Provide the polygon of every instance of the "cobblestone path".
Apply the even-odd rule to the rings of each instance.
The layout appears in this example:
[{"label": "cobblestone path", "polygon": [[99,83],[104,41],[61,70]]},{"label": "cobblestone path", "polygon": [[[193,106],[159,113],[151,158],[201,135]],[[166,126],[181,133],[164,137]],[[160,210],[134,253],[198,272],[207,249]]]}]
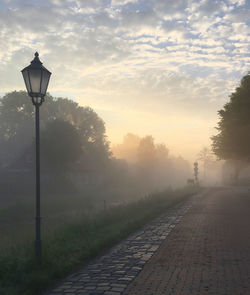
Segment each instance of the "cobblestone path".
[{"label": "cobblestone path", "polygon": [[204,294],[219,295],[223,294],[228,295],[246,295],[250,294],[250,190],[245,189],[218,189],[211,192],[206,196],[198,200],[164,241],[157,251],[139,274],[127,288],[123,294],[128,295],[173,295]]},{"label": "cobblestone path", "polygon": [[169,234],[195,202],[195,198],[193,198],[188,201],[169,210],[168,210],[166,214],[161,216],[145,226],[125,240],[113,248],[105,255],[97,259],[78,272],[69,276],[59,285],[53,290],[45,294],[48,295],[97,295],[101,294],[110,295],[121,295],[127,287],[141,271],[145,265],[163,242]]}]

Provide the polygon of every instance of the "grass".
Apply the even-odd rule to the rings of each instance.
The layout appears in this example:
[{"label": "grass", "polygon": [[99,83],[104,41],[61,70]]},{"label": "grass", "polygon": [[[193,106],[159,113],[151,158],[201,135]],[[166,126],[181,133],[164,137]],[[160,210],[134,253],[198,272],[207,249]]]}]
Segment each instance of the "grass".
[{"label": "grass", "polygon": [[57,281],[84,264],[92,258],[100,254],[108,248],[123,239],[136,230],[155,217],[163,213],[170,207],[182,201],[197,191],[197,188],[185,188],[185,189],[174,191],[169,190],[165,192],[154,194],[143,199],[127,205],[123,205],[90,215],[84,214],[65,224],[65,225],[43,235],[43,251],[42,262],[40,266],[36,263],[34,256],[34,243],[29,237],[17,246],[13,245],[9,248],[2,248],[0,255],[0,294],[11,295],[30,295],[39,294],[55,283]]}]

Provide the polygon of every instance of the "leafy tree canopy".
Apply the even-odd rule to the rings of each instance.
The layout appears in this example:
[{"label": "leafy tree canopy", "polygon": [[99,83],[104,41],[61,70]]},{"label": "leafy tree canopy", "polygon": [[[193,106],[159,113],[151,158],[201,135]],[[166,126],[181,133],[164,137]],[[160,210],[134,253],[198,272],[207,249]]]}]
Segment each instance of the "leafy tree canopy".
[{"label": "leafy tree canopy", "polygon": [[119,158],[123,158],[129,161],[129,162],[136,163],[143,166],[146,162],[150,162],[164,163],[168,160],[169,150],[164,143],[155,144],[152,136],[141,137],[135,134],[129,133],[124,136],[123,141],[121,144],[114,145],[112,148],[114,155]]},{"label": "leafy tree canopy", "polygon": [[80,136],[76,129],[70,122],[61,120],[56,118],[55,120],[48,122],[45,127],[41,133],[41,143],[42,155],[47,167],[51,168],[58,171],[63,171],[72,163],[73,163],[80,158],[82,152],[81,145],[81,141]]},{"label": "leafy tree canopy", "polygon": [[137,150],[138,162],[139,166],[140,166],[146,169],[150,169],[150,168],[154,167],[154,166],[156,162],[156,151],[153,137],[151,136],[145,136],[145,137],[141,139]]},{"label": "leafy tree canopy", "polygon": [[219,110],[218,114],[220,118],[217,129],[218,130],[218,134],[212,137],[212,149],[219,159],[231,160],[250,161],[250,72],[248,75],[244,76],[241,81],[240,86],[236,88],[234,92],[230,96],[230,101],[226,103],[223,109]]},{"label": "leafy tree canopy", "polygon": [[[57,119],[69,122],[77,131],[80,137],[83,153],[90,154],[103,159],[109,157],[109,143],[105,134],[105,126],[103,120],[89,107],[81,107],[74,101],[64,98],[55,98],[50,95],[47,95],[43,104],[40,108],[40,114],[41,130],[45,129],[47,124]],[[23,91],[16,91],[5,94],[0,100],[0,141],[2,145],[2,159],[13,160],[26,148],[31,144],[35,134],[34,125],[34,106],[32,105],[30,97]]]}]

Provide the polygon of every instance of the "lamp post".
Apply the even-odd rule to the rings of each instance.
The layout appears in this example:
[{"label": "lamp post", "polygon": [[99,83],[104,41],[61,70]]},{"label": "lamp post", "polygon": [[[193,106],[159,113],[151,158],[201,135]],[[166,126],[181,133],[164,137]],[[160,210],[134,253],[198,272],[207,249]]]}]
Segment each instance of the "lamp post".
[{"label": "lamp post", "polygon": [[44,102],[44,98],[46,94],[47,89],[51,74],[42,64],[42,63],[39,59],[39,55],[37,51],[35,54],[35,58],[32,60],[30,65],[26,67],[21,71],[23,76],[27,91],[32,100],[32,102],[35,107],[36,146],[36,225],[35,254],[39,262],[41,258],[41,227],[40,204],[40,139],[39,116],[39,108],[42,104]]},{"label": "lamp post", "polygon": [[195,181],[197,185],[198,183],[198,162],[194,162],[194,171]]}]

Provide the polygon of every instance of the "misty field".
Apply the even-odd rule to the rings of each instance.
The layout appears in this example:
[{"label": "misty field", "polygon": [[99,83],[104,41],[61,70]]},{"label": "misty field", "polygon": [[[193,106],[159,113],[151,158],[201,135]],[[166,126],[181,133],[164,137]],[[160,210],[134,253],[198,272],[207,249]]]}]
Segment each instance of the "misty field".
[{"label": "misty field", "polygon": [[53,199],[48,199],[43,202],[43,257],[41,266],[37,267],[34,257],[34,222],[30,218],[33,214],[33,207],[31,202],[17,204],[1,209],[0,220],[1,227],[0,232],[1,236],[0,255],[0,294],[17,295],[17,294],[28,295],[38,294],[50,286],[58,280],[92,258],[102,253],[109,247],[127,236],[155,217],[163,213],[170,207],[175,205],[196,192],[198,188],[190,187],[174,191],[170,189],[161,193],[156,193],[134,202],[110,207],[106,204],[100,204],[99,209],[94,210],[89,200],[75,197],[69,198]]}]

